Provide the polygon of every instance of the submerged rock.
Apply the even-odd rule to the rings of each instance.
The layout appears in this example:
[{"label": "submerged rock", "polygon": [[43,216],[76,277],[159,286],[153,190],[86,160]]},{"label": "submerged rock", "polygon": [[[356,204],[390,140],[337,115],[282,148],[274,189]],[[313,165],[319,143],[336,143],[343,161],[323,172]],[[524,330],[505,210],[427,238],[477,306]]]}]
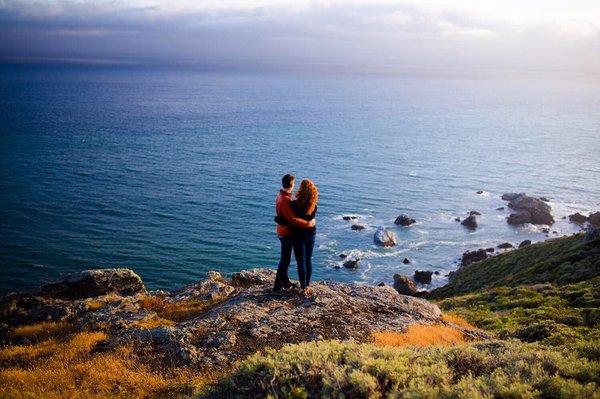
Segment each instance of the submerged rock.
[{"label": "submerged rock", "polygon": [[388,230],[380,226],[376,231],[374,235],[374,243],[379,246],[388,247],[395,246],[397,243],[397,238],[394,232]]},{"label": "submerged rock", "polygon": [[477,222],[476,217],[475,215],[470,215],[461,222],[461,224],[471,230],[475,230],[478,226]]},{"label": "submerged rock", "polygon": [[430,284],[432,280],[432,276],[433,272],[431,271],[424,271],[416,270],[413,277],[416,282],[423,284]]},{"label": "submerged rock", "polygon": [[414,296],[418,291],[417,287],[414,281],[409,277],[405,275],[396,274],[393,276],[394,282],[394,289],[400,294],[405,295]]},{"label": "submerged rock", "polygon": [[397,225],[404,226],[410,226],[410,225],[415,223],[416,221],[417,220],[413,219],[406,215],[402,214],[403,215],[400,215],[396,218],[394,223]]}]

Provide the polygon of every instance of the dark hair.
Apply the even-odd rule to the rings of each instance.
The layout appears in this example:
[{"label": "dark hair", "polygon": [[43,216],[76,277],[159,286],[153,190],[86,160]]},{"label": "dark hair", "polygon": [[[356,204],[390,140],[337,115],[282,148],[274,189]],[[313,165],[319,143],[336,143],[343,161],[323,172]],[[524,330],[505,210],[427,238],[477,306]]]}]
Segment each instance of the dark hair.
[{"label": "dark hair", "polygon": [[291,187],[295,179],[295,177],[294,176],[290,174],[287,174],[282,177],[282,187],[287,189]]}]

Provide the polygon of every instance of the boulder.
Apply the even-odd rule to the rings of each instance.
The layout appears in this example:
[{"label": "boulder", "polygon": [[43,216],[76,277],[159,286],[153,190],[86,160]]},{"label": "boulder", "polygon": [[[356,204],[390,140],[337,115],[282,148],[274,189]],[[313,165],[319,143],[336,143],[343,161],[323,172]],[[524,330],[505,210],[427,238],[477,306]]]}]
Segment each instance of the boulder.
[{"label": "boulder", "polygon": [[348,221],[357,219],[357,217],[352,215],[345,215],[344,217],[343,215],[343,220]]},{"label": "boulder", "polygon": [[531,245],[531,240],[524,240],[519,244],[519,248],[521,248]]},{"label": "boulder", "polygon": [[61,281],[54,283],[46,284],[40,287],[39,294],[48,297],[66,299],[77,299],[94,297],[110,293],[114,293],[127,296],[145,292],[145,287],[140,277],[130,269],[120,268],[115,269],[102,269],[86,270],[72,274]]},{"label": "boulder", "polygon": [[343,266],[346,268],[350,269],[354,269],[358,268],[359,262],[361,260],[357,259],[354,259],[356,260],[349,260],[343,263]]},{"label": "boulder", "polygon": [[513,245],[511,243],[505,242],[506,243],[499,244],[497,247],[497,248],[502,249],[506,249],[513,248]]},{"label": "boulder", "polygon": [[479,190],[475,193],[478,194],[483,194],[483,190]]},{"label": "boulder", "polygon": [[476,217],[475,215],[470,215],[461,222],[461,224],[471,230],[475,230],[478,226],[477,222]]},{"label": "boulder", "polygon": [[402,214],[396,218],[394,223],[397,225],[404,226],[410,226],[410,225],[415,223],[416,222],[415,219],[413,219],[406,215]]},{"label": "boulder", "polygon": [[480,212],[473,210],[472,209],[469,213],[469,215],[471,215],[480,216],[481,214]]},{"label": "boulder", "polygon": [[525,196],[527,194],[523,193],[504,193],[501,197],[501,199],[507,201],[511,201],[516,198],[521,196]]},{"label": "boulder", "polygon": [[357,231],[364,230],[366,226],[358,224],[353,224],[351,227],[351,229]]},{"label": "boulder", "polygon": [[247,287],[257,285],[266,285],[270,284],[274,282],[276,273],[272,270],[268,269],[256,269],[243,270],[232,275],[232,285],[235,287]]},{"label": "boulder", "polygon": [[590,226],[596,227],[600,227],[600,212],[594,212],[596,213],[591,213],[588,217],[588,222]]},{"label": "boulder", "polygon": [[511,214],[507,219],[507,222],[512,225],[521,225],[527,223],[535,224],[550,225],[554,223],[554,219],[550,212],[550,206],[538,198],[531,197],[524,194],[518,194],[514,196],[511,193],[508,206],[517,212]]},{"label": "boulder", "polygon": [[431,271],[424,271],[416,270],[413,277],[416,282],[423,284],[430,284],[432,280],[432,276],[433,272]]},{"label": "boulder", "polygon": [[572,214],[568,217],[570,222],[582,225],[583,224],[588,221],[588,217],[585,216],[578,212],[573,214]]},{"label": "boulder", "polygon": [[388,230],[380,226],[376,231],[374,235],[374,243],[379,246],[388,247],[395,246],[397,243],[397,238],[394,232]]},{"label": "boulder", "polygon": [[410,260],[408,258],[404,258],[403,260],[403,264],[410,264]]},{"label": "boulder", "polygon": [[393,276],[394,282],[393,288],[399,293],[403,295],[407,295],[414,296],[418,291],[417,287],[414,281],[409,277],[405,275],[396,274]]},{"label": "boulder", "polygon": [[476,262],[487,259],[490,255],[488,253],[485,249],[479,249],[477,250],[464,252],[461,259],[461,265],[464,266],[471,264],[471,263]]}]

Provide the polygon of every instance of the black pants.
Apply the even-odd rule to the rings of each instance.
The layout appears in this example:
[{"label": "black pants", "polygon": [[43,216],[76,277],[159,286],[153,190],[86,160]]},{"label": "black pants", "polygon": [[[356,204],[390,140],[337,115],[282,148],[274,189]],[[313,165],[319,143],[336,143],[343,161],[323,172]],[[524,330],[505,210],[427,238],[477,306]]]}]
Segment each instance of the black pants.
[{"label": "black pants", "polygon": [[288,269],[290,264],[293,245],[293,237],[281,237],[280,235],[279,239],[281,243],[281,253],[276,276],[274,287],[276,290],[280,289],[284,286],[288,286],[290,282],[288,275]]},{"label": "black pants", "polygon": [[312,257],[315,241],[315,237],[314,233],[309,235],[302,235],[296,238],[293,245],[294,253],[297,262],[299,281],[302,289],[309,287],[312,273]]}]

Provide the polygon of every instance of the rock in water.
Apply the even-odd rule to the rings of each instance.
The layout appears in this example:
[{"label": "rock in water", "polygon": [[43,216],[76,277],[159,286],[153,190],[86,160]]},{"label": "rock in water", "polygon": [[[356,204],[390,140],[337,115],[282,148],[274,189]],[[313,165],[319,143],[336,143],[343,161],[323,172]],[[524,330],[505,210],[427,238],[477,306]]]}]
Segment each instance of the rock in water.
[{"label": "rock in water", "polygon": [[350,269],[354,269],[358,268],[358,265],[360,260],[358,259],[354,260],[349,260],[343,263],[343,266],[346,268]]},{"label": "rock in water", "polygon": [[519,248],[523,248],[523,247],[531,245],[531,240],[526,240],[522,241],[519,245]]},{"label": "rock in water", "polygon": [[520,196],[524,196],[527,194],[523,193],[504,193],[501,197],[501,199],[507,201],[511,201],[516,198]]},{"label": "rock in water", "polygon": [[416,285],[413,280],[409,277],[405,275],[396,274],[393,276],[394,282],[394,289],[399,293],[403,295],[407,295],[414,296],[418,291]]},{"label": "rock in water", "polygon": [[348,221],[357,219],[357,217],[352,215],[345,215],[344,217],[343,215],[343,220]]},{"label": "rock in water", "polygon": [[510,243],[506,242],[505,243],[499,244],[497,247],[497,248],[502,249],[514,248],[512,247],[514,246]]},{"label": "rock in water", "polygon": [[104,269],[86,270],[72,274],[63,280],[55,283],[46,284],[40,287],[40,294],[43,296],[65,299],[74,299],[89,298],[112,293],[123,295],[132,295],[138,293],[145,292],[145,287],[140,277],[130,269],[120,268],[115,269]]},{"label": "rock in water", "polygon": [[364,230],[365,228],[365,226],[358,224],[353,224],[351,227],[351,229],[357,231]]},{"label": "rock in water", "polygon": [[569,216],[569,221],[580,225],[585,223],[588,219],[588,217],[584,216],[578,212],[570,215]]},{"label": "rock in water", "polygon": [[483,190],[479,190],[475,193],[478,194],[483,194]]},{"label": "rock in water", "polygon": [[476,217],[475,215],[470,215],[461,222],[461,224],[471,230],[475,230],[478,226],[477,222]]},{"label": "rock in water", "polygon": [[484,249],[479,249],[477,250],[464,252],[462,256],[461,261],[462,266],[465,266],[470,264],[471,263],[487,259],[489,256],[488,252]]},{"label": "rock in water", "polygon": [[600,212],[594,212],[596,213],[591,213],[588,217],[588,222],[591,226],[596,227],[600,227]]},{"label": "rock in water", "polygon": [[480,216],[481,214],[480,212],[473,210],[471,210],[469,214],[470,215]]},{"label": "rock in water", "polygon": [[394,223],[397,225],[404,226],[410,226],[410,225],[415,223],[416,222],[415,219],[413,219],[406,215],[402,214],[396,218]]},{"label": "rock in water", "polygon": [[395,233],[386,229],[380,226],[374,234],[374,243],[381,246],[385,247],[389,247],[397,245],[397,239]]},{"label": "rock in water", "polygon": [[409,264],[410,262],[411,261],[407,258],[404,258],[403,260],[403,264]]},{"label": "rock in water", "polygon": [[430,284],[432,279],[432,276],[433,272],[431,271],[424,271],[416,270],[413,277],[416,282],[423,284]]},{"label": "rock in water", "polygon": [[503,194],[502,199],[510,198],[508,206],[517,212],[511,214],[507,219],[507,223],[514,225],[519,225],[527,223],[536,224],[550,225],[554,223],[554,219],[550,212],[551,209],[549,205],[540,199],[528,196],[522,192],[518,194]]}]

